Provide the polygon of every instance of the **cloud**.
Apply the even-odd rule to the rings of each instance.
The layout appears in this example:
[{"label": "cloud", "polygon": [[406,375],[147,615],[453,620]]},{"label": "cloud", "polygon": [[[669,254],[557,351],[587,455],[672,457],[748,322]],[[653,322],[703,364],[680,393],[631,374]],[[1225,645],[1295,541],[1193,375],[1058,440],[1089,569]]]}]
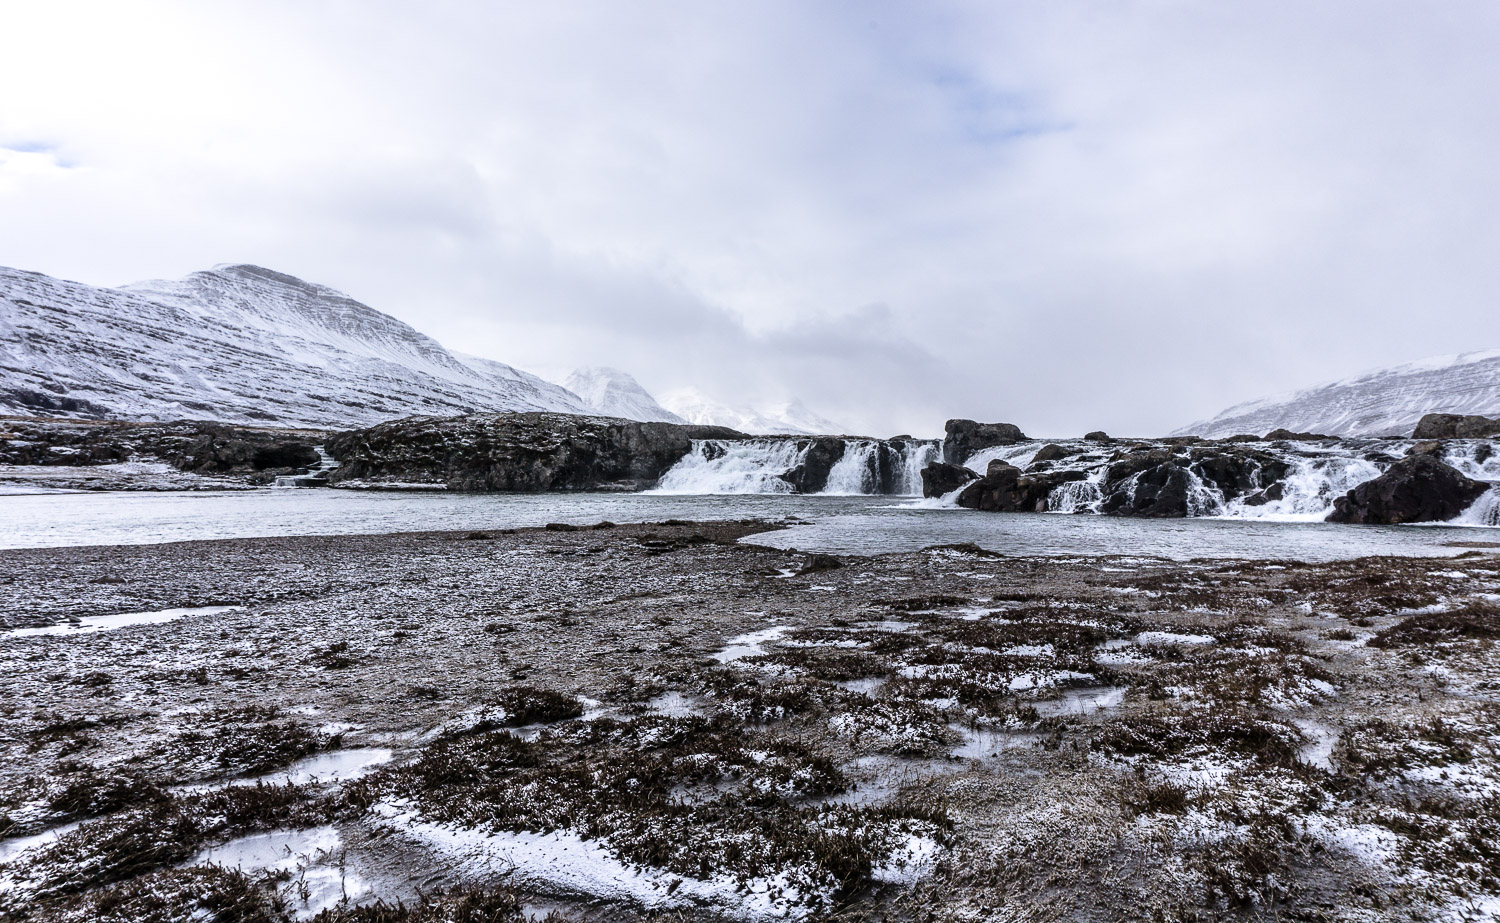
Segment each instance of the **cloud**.
[{"label": "cloud", "polygon": [[1239,401],[1386,363],[1500,343],[1496,316],[1500,113],[1500,10],[1475,0],[1419,9],[1403,3],[1170,3],[616,4],[180,3],[58,3],[0,10],[0,30],[29,37],[0,60],[0,239],[0,262],[104,284],[185,273],[221,261],[254,261],[343,289],[456,347],[558,376],[577,365],[619,365],[657,391],[690,385],[734,403],[793,398],[871,432],[934,432],[950,414],[1013,420],[1029,430],[1161,432]]}]

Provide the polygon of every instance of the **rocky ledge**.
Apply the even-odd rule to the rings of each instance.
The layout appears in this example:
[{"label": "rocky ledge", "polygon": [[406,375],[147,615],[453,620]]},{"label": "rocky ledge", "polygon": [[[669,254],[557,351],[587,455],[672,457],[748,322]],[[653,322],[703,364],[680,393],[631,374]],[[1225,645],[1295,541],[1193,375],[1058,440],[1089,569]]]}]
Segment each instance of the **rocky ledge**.
[{"label": "rocky ledge", "polygon": [[446,417],[411,417],[331,436],[325,448],[340,464],[331,477],[332,487],[419,485],[439,486],[454,490],[537,492],[575,490],[638,490],[652,486],[673,465],[691,451],[694,439],[745,439],[745,434],[723,427],[638,422],[615,418],[546,413],[502,413]]},{"label": "rocky ledge", "polygon": [[[1108,515],[1159,518],[1229,515],[1252,516],[1251,507],[1282,515],[1325,514],[1330,522],[1395,523],[1451,520],[1463,513],[1495,486],[1494,445],[1477,439],[1393,440],[1335,440],[1315,434],[1274,431],[1264,437],[1240,436],[1215,442],[1187,436],[1156,440],[1104,442],[1101,434],[1039,445],[1027,456],[1028,445],[988,463],[983,472],[945,461],[929,464],[922,473],[924,497],[946,497],[960,507],[995,512],[1084,512]],[[951,421],[949,431],[970,434],[980,431],[962,421]],[[1005,438],[994,425],[988,431],[996,438]]]},{"label": "rocky ledge", "polygon": [[1430,413],[1423,416],[1418,423],[1413,434],[1414,439],[1483,438],[1500,435],[1500,418],[1491,419],[1483,416],[1440,413]]},{"label": "rocky ledge", "polygon": [[[9,417],[0,419],[0,471],[46,473],[46,486],[69,486],[70,478],[85,488],[97,481],[112,489],[143,486],[99,480],[94,473],[132,463],[143,463],[185,475],[213,479],[201,486],[256,485],[272,484],[276,477],[298,473],[320,464],[317,448],[326,434],[307,430],[252,428],[202,421],[142,423],[59,420]],[[161,486],[177,489],[194,486],[190,479],[176,478]]]}]

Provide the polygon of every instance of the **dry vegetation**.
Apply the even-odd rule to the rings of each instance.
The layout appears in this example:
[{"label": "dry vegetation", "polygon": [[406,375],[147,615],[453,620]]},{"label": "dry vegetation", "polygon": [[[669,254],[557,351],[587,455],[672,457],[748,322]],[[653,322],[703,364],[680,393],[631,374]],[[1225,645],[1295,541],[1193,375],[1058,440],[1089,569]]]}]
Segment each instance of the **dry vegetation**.
[{"label": "dry vegetation", "polygon": [[[0,638],[0,920],[281,920],[320,912],[320,921],[735,920],[783,917],[848,920],[1408,920],[1487,918],[1500,910],[1500,606],[1500,559],[1482,550],[1443,560],[1368,559],[1323,565],[1138,559],[1018,559],[962,547],[831,562],[734,542],[763,525],[679,523],[582,529],[266,540],[0,553],[8,593],[0,624],[19,626],[112,612],[230,604],[237,610],[73,637]],[[336,780],[293,769],[377,751],[386,755]],[[283,837],[322,845],[251,863],[242,845]],[[45,835],[24,851],[16,837]]]}]

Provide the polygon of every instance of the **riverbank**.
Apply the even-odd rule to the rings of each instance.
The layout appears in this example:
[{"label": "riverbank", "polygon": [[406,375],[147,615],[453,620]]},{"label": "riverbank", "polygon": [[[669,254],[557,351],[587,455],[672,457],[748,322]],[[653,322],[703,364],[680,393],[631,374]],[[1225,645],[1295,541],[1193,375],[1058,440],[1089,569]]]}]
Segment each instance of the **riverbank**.
[{"label": "riverbank", "polygon": [[1479,548],[1453,559],[1372,558],[1323,564],[1001,556],[964,546],[835,560],[738,541],[772,534],[760,523],[686,523],[247,540],[0,551],[7,592],[0,607],[1,907],[8,916],[153,919],[152,904],[232,907],[254,919],[449,890],[445,901],[611,920],[659,910],[702,920],[803,917],[842,908],[848,919],[1179,918],[1433,919],[1500,892],[1500,874],[1486,845],[1497,820],[1496,702],[1500,664],[1495,638],[1500,556]]}]

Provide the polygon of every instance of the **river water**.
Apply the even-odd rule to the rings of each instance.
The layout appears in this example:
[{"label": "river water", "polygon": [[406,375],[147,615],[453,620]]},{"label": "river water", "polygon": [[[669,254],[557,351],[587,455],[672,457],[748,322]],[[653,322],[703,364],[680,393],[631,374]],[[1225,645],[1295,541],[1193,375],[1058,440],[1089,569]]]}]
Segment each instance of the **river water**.
[{"label": "river water", "polygon": [[1468,549],[1454,542],[1500,541],[1497,529],[1444,526],[1347,526],[1310,522],[1274,522],[1227,519],[1144,520],[1091,515],[979,513],[894,497],[741,494],[716,496],[598,493],[540,495],[378,492],[304,489],[212,492],[66,493],[0,496],[0,549],[151,543],[207,539],[526,527],[555,522],[584,525],[606,520],[622,523],[683,519],[697,520],[754,518],[793,521],[789,528],[746,539],[770,546],[848,555],[913,550],[932,545],[971,542],[995,552],[1019,555],[1144,555],[1170,558],[1227,557],[1327,561],[1370,555],[1452,555]]}]

